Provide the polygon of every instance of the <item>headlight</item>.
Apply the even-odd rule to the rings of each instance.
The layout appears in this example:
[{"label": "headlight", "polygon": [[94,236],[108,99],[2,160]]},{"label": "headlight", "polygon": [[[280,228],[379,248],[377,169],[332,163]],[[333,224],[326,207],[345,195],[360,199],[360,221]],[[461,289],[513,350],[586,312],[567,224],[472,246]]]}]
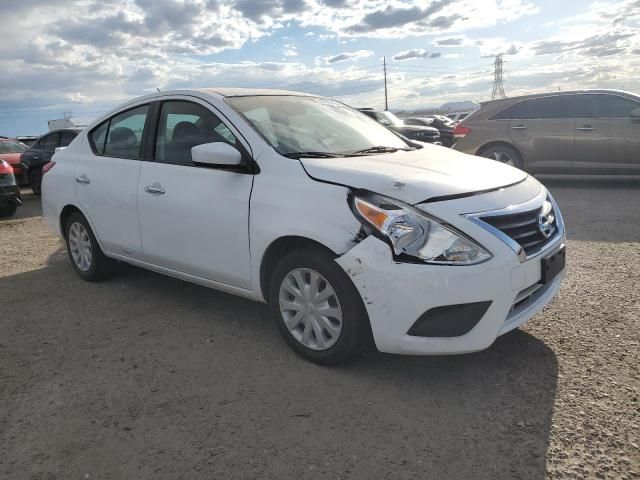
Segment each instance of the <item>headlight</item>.
[{"label": "headlight", "polygon": [[468,265],[480,263],[493,257],[488,251],[451,226],[413,207],[380,195],[372,194],[350,196],[350,200],[353,211],[367,229],[380,238],[389,243],[396,257],[401,260],[450,265]]}]

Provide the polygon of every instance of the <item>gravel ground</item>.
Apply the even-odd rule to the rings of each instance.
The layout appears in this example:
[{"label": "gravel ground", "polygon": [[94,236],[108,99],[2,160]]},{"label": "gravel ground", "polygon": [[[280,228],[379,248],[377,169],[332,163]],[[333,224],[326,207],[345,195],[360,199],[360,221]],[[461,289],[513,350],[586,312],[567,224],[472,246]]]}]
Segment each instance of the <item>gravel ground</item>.
[{"label": "gravel ground", "polygon": [[404,357],[373,353],[344,368],[323,368],[304,362],[287,349],[264,306],[125,265],[114,279],[100,284],[84,283],[73,273],[61,243],[45,229],[37,198],[27,194],[26,204],[13,219],[0,222],[0,479],[352,478],[439,479],[640,478],[639,332],[640,296],[640,179],[542,178],[558,199],[568,225],[568,276],[555,302],[521,329],[499,338],[490,349],[476,354],[452,357]]}]

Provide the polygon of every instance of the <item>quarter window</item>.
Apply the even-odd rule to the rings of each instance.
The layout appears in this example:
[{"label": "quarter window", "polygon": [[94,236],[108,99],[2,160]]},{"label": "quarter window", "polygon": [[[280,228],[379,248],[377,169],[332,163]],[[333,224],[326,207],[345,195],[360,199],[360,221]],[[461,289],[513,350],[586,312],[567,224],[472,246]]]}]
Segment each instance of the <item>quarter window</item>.
[{"label": "quarter window", "polygon": [[94,146],[96,151],[100,154],[104,154],[105,142],[109,125],[109,121],[107,120],[94,129],[90,134],[92,142]]},{"label": "quarter window", "polygon": [[182,101],[168,101],[163,103],[161,108],[155,154],[155,159],[161,162],[193,165],[191,154],[191,148],[202,144],[218,142],[224,142],[235,146],[237,142],[236,138],[226,125],[214,114],[209,110],[201,105],[195,103]]}]

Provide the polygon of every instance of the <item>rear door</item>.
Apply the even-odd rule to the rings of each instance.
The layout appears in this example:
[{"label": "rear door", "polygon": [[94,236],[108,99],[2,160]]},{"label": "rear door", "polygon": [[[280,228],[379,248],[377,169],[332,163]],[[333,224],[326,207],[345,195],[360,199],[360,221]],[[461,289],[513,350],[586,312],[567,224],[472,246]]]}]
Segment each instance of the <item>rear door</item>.
[{"label": "rear door", "polygon": [[75,174],[76,196],[83,210],[102,245],[108,252],[135,259],[140,258],[141,246],[137,204],[137,188],[144,142],[147,135],[147,121],[150,106],[146,104],[133,107],[119,113],[92,129],[87,136],[91,149],[78,163]]},{"label": "rear door", "polygon": [[550,171],[568,169],[571,165],[573,153],[574,131],[574,123],[569,95],[555,95],[525,100],[513,106],[511,110],[511,119],[509,123],[509,135],[513,143],[520,151],[523,157],[525,167],[533,171]]},{"label": "rear door", "polygon": [[598,93],[577,95],[579,110],[576,116],[576,137],[575,144],[576,158],[574,166],[579,169],[616,173],[623,171],[633,173],[640,172],[640,120],[631,118],[631,111],[640,107],[640,102],[619,94]]}]

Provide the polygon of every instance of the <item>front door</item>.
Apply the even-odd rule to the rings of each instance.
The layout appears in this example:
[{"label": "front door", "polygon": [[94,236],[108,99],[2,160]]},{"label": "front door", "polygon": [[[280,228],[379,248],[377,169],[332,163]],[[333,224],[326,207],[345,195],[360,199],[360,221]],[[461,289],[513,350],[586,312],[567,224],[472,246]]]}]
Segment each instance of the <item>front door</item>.
[{"label": "front door", "polygon": [[191,158],[191,148],[203,143],[222,142],[237,145],[236,135],[205,105],[189,101],[169,100],[161,103],[153,160],[142,164],[138,189],[138,203],[144,260],[154,265],[243,288],[250,288],[251,278],[248,224],[250,195],[253,182],[253,175],[215,168],[195,166]]},{"label": "front door", "polygon": [[93,152],[79,159],[75,174],[76,196],[96,235],[107,252],[135,259],[140,259],[141,245],[137,206],[137,188],[141,162],[149,105],[142,105],[118,114],[96,127],[89,133],[88,138]]},{"label": "front door", "polygon": [[631,118],[631,111],[640,108],[640,103],[626,97],[614,94],[577,94],[580,101],[580,109],[576,119],[575,161],[574,166],[580,169],[616,173],[620,171],[634,172],[640,172],[640,120]]}]

